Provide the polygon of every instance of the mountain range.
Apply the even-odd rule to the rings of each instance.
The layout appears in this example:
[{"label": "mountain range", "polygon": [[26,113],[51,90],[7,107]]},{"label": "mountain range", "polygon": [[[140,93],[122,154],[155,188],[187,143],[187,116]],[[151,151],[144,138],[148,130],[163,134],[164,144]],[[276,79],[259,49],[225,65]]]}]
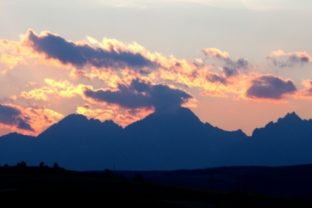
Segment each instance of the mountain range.
[{"label": "mountain range", "polygon": [[101,121],[94,119],[89,119],[82,115],[73,114],[66,117],[59,122],[53,125],[36,137],[26,136],[14,133],[0,137],[0,164],[15,164],[21,161],[36,165],[43,161],[48,164],[56,162],[66,168],[76,170],[101,170],[105,169],[126,170],[156,170],[189,169],[224,166],[267,165],[272,165],[276,166],[312,163],[312,120],[304,120],[294,113],[290,113],[274,122],[268,123],[265,127],[254,130],[252,136],[247,136],[241,130],[233,131],[226,131],[203,122],[189,109],[181,107],[173,111],[167,112],[156,111],[143,119],[123,128],[112,121]]}]

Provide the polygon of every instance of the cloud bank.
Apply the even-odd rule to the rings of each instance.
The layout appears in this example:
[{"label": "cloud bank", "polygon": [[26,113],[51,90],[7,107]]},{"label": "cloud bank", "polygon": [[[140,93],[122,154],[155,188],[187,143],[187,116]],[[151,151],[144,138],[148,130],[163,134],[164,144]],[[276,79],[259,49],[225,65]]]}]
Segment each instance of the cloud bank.
[{"label": "cloud bank", "polygon": [[157,111],[168,110],[178,108],[192,96],[183,91],[178,89],[173,89],[165,85],[153,85],[149,83],[143,81],[137,80],[133,80],[129,86],[123,85],[119,85],[117,91],[105,90],[99,90],[95,91],[91,90],[86,90],[84,95],[95,100],[119,105],[125,108],[135,109],[136,108],[153,108]]},{"label": "cloud bank", "polygon": [[[20,41],[6,40],[0,40],[0,81],[4,80],[2,96],[1,126],[10,126],[20,132],[35,135],[64,116],[74,112],[83,114],[91,118],[112,119],[124,127],[134,121],[141,119],[153,111],[166,111],[174,109],[182,105],[189,105],[197,100],[229,99],[242,100],[247,99],[257,99],[260,103],[263,99],[290,102],[290,98],[301,99],[312,97],[312,83],[305,79],[304,89],[297,89],[293,81],[284,79],[274,75],[266,75],[244,58],[236,59],[230,56],[229,52],[214,48],[207,48],[202,51],[204,56],[187,59],[176,58],[174,55],[166,56],[158,52],[152,52],[135,42],[128,44],[115,39],[105,38],[100,42],[90,37],[84,40],[74,42],[50,32],[44,32],[38,33],[31,30],[22,35]],[[272,53],[268,59],[278,67],[292,67],[311,63],[311,55],[306,52],[286,52],[279,50]],[[187,93],[180,89],[188,89]]]},{"label": "cloud bank", "polygon": [[49,58],[55,59],[59,61],[64,64],[71,64],[78,68],[82,68],[87,66],[91,66],[99,68],[112,68],[116,69],[125,68],[130,68],[138,70],[143,70],[146,68],[152,68],[156,65],[142,55],[138,53],[133,53],[129,51],[106,50],[102,48],[94,48],[87,44],[79,44],[72,42],[68,41],[61,37],[48,32],[38,35],[30,29],[26,36],[26,40],[29,45],[36,51],[44,54]]}]

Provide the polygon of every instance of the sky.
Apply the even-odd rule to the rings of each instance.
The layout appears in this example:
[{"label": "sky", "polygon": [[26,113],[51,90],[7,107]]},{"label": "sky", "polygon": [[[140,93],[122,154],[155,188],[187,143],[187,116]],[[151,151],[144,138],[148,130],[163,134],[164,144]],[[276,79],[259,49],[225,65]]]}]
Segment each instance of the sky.
[{"label": "sky", "polygon": [[123,127],[155,111],[171,111],[180,106],[189,107],[203,121],[227,130],[241,129],[248,134],[269,122],[295,110],[304,119],[312,118],[312,46],[311,42],[312,32],[312,1],[308,0],[133,0],[50,0],[0,0],[0,111],[0,135],[15,131],[30,135],[38,135],[47,128],[67,115],[77,113],[102,120],[112,119]]}]

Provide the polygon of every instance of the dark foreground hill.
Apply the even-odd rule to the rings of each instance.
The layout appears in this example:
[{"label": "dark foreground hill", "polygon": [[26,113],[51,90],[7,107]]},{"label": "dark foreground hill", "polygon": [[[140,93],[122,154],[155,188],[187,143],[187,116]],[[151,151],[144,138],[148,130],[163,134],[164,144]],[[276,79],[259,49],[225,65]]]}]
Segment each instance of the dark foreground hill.
[{"label": "dark foreground hill", "polygon": [[310,177],[312,172],[312,166],[280,167],[276,168],[262,167],[246,167],[224,168],[181,171],[139,172],[113,172],[108,170],[101,172],[82,172],[68,171],[57,167],[51,168],[45,166],[37,167],[27,167],[22,163],[15,167],[0,167],[0,191],[3,197],[9,194],[27,193],[32,192],[37,199],[42,195],[46,203],[54,203],[62,199],[62,203],[69,202],[73,205],[83,202],[88,204],[88,206],[97,205],[112,207],[120,206],[133,207],[244,207],[284,207],[312,207],[310,188],[312,184]]}]

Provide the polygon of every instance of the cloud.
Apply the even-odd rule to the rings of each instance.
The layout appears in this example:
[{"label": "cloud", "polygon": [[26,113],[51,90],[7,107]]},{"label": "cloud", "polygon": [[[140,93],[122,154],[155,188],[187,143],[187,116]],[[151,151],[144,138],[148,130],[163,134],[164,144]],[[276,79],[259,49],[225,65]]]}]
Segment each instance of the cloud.
[{"label": "cloud", "polygon": [[140,108],[153,108],[157,111],[166,110],[170,110],[179,107],[189,99],[192,97],[182,90],[176,89],[171,88],[165,85],[153,85],[149,83],[138,80],[133,80],[130,85],[119,85],[117,91],[105,90],[96,90],[98,91],[86,90],[84,95],[97,101],[110,103],[120,105],[121,107],[133,109]]},{"label": "cloud", "polygon": [[219,59],[228,60],[230,57],[228,52],[220,50],[221,49],[215,48],[207,48],[202,50],[205,56],[206,55],[208,57],[214,57]]},{"label": "cloud", "polygon": [[[240,73],[235,76],[228,77],[222,72],[215,70],[220,68],[213,64],[208,63],[201,59],[195,59],[196,63],[188,62],[170,68],[169,70],[161,69],[152,73],[153,77],[161,78],[155,82],[165,81],[166,83],[170,83],[176,86],[185,87],[192,89],[200,90],[200,95],[206,96],[227,97],[233,95],[241,97],[245,97],[245,90],[249,85],[249,80],[253,77],[252,73]],[[149,80],[154,83],[154,80]]]},{"label": "cloud", "polygon": [[312,80],[305,80],[302,82],[304,87],[303,91],[303,95],[306,96],[311,97],[312,95]]},{"label": "cloud", "polygon": [[299,66],[303,66],[305,64],[312,63],[312,55],[304,51],[286,52],[282,50],[274,50],[276,51],[272,51],[270,55],[269,54],[268,59],[274,66],[282,68],[289,67]]},{"label": "cloud", "polygon": [[246,93],[247,97],[253,98],[272,99],[282,99],[284,95],[293,93],[297,91],[296,87],[295,86],[291,80],[284,80],[280,78],[268,75],[264,75],[252,80],[251,86],[248,89]]},{"label": "cloud", "polygon": [[[32,53],[33,61],[38,60],[48,66],[54,66],[58,68],[68,69],[64,63],[69,63],[69,66],[74,66],[70,71],[70,77],[76,79],[87,78],[89,81],[98,80],[105,82],[105,87],[113,89],[117,87],[119,83],[129,83],[135,79],[142,79],[143,75],[145,80],[154,83],[164,82],[172,84],[176,86],[186,86],[190,88],[197,88],[203,91],[219,95],[223,94],[225,87],[220,85],[228,85],[237,82],[239,71],[243,71],[242,68],[247,68],[248,62],[243,60],[232,61],[227,52],[223,52],[218,49],[207,49],[205,53],[218,57],[223,58],[221,65],[222,71],[215,72],[216,67],[204,62],[201,64],[191,60],[179,59],[173,56],[165,56],[157,52],[150,52],[141,45],[135,42],[127,44],[115,39],[103,38],[102,42],[88,36],[86,41],[74,42],[70,42],[61,37],[49,32],[43,32],[38,35],[29,29],[29,32],[22,36],[21,44]],[[113,67],[105,68],[99,68],[91,64],[89,60],[94,60],[88,56],[91,59],[85,59],[85,47],[92,51],[101,51],[112,52],[120,54],[126,52],[132,54],[138,54],[152,64],[143,68],[126,67],[121,70],[117,70]],[[70,55],[71,59],[73,57],[84,61],[81,63],[75,60],[66,60],[60,61],[58,57],[62,57],[64,52],[54,51],[53,57],[47,55],[46,52],[36,52],[31,48],[42,46],[42,42],[46,42],[48,38],[55,39],[66,48],[71,48],[70,53],[66,52],[66,54],[74,54],[81,50],[83,54],[79,53],[75,56]],[[22,97],[27,99],[31,98],[38,100],[48,100],[50,94],[54,94],[55,89],[48,86],[24,91]],[[86,70],[77,70],[78,67],[84,67],[92,65]],[[231,90],[229,86],[227,91],[233,91],[233,86],[231,85]],[[216,66],[220,69],[220,63]],[[45,58],[50,57],[48,62]],[[35,42],[30,40],[35,38]],[[48,40],[49,44],[52,41]],[[45,57],[40,54],[45,54]]]},{"label": "cloud", "polygon": [[214,83],[220,83],[224,85],[226,85],[228,83],[227,78],[221,75],[215,74],[211,74],[207,76],[207,80]]},{"label": "cloud", "polygon": [[25,59],[25,55],[29,55],[25,49],[20,43],[20,42],[10,40],[0,39],[0,74],[5,74],[16,67],[19,64]]},{"label": "cloud", "polygon": [[248,61],[245,59],[241,58],[235,61],[234,61],[230,59],[226,62],[224,68],[223,66],[223,71],[226,76],[229,77],[237,75],[241,70],[245,70],[248,69],[249,65]]},{"label": "cloud", "polygon": [[90,86],[82,84],[75,85],[70,82],[66,80],[60,81],[55,80],[53,79],[48,78],[44,79],[45,86],[38,88],[34,88],[28,91],[22,91],[19,96],[15,96],[26,100],[47,101],[53,99],[57,96],[64,98],[71,98],[76,96],[80,96],[84,94],[84,90],[89,87],[90,89]]},{"label": "cloud", "polygon": [[221,61],[223,65],[222,68],[223,72],[226,77],[230,77],[238,75],[241,71],[246,70],[250,67],[250,65],[248,61],[246,59],[242,58],[235,60],[231,59],[229,53],[216,48],[207,48],[202,50],[205,56],[209,58],[214,58]]},{"label": "cloud", "polygon": [[30,118],[29,123],[30,121],[34,130],[34,131],[32,135],[37,135],[49,127],[53,124],[61,120],[64,116],[58,112],[57,112],[54,110],[44,107],[20,107],[23,111],[25,115]]},{"label": "cloud", "polygon": [[37,135],[50,126],[55,123],[59,121],[63,116],[63,115],[51,109],[44,107],[27,107],[10,103],[6,104],[0,104],[0,128],[20,133],[27,135]]},{"label": "cloud", "polygon": [[6,125],[12,126],[22,130],[33,131],[35,131],[34,130],[29,123],[28,119],[25,117],[19,109],[12,106],[0,104],[0,123]]},{"label": "cloud", "polygon": [[114,48],[109,49],[99,48],[101,47],[95,48],[87,44],[80,44],[68,41],[61,37],[57,35],[47,32],[38,35],[30,29],[26,36],[26,43],[32,47],[36,51],[45,54],[47,58],[55,59],[59,61],[64,64],[69,64],[73,65],[78,68],[82,68],[88,66],[92,66],[98,68],[112,68],[116,69],[125,68],[130,68],[144,72],[148,69],[155,67],[155,63],[152,62],[139,53],[134,53],[130,51],[114,50]]}]

